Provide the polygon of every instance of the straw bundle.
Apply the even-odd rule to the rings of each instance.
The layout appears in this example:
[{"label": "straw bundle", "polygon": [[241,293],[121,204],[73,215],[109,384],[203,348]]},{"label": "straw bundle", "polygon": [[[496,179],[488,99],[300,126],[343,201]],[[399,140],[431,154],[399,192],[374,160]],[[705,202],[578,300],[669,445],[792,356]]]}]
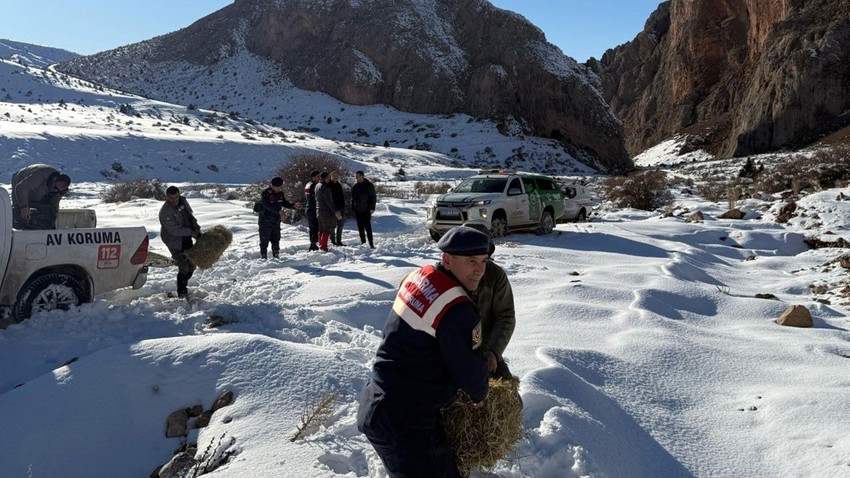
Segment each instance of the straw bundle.
[{"label": "straw bundle", "polygon": [[211,267],[218,261],[222,254],[232,241],[232,232],[222,225],[217,225],[201,234],[192,248],[188,249],[184,252],[185,256],[196,266],[201,269],[207,269]]},{"label": "straw bundle", "polygon": [[469,401],[465,394],[442,411],[445,431],[449,442],[456,452],[458,468],[463,476],[469,477],[472,471],[491,469],[499,461],[505,458],[516,443],[524,434],[522,423],[522,401],[518,391],[519,380],[515,379],[490,378],[489,383],[489,394],[481,409],[474,409],[468,405]]}]

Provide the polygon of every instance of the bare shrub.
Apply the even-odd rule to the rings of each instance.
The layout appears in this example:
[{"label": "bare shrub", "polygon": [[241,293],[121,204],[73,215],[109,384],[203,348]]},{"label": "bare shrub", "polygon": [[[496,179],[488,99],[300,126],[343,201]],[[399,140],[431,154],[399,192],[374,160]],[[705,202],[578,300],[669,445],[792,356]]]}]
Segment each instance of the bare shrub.
[{"label": "bare shrub", "polygon": [[235,437],[231,437],[225,442],[225,433],[219,437],[217,442],[211,441],[201,456],[197,458],[198,463],[189,470],[191,473],[187,478],[196,478],[208,474],[222,466],[228,463],[231,457],[236,454],[236,450],[232,448],[236,441]]},{"label": "bare shrub", "polygon": [[765,191],[773,193],[791,189],[796,195],[801,190],[809,187],[815,190],[828,189],[839,185],[850,179],[850,146],[837,146],[830,149],[820,150],[810,155],[797,154],[791,156],[773,168],[765,169],[758,177],[756,181],[759,188]]},{"label": "bare shrub", "polygon": [[734,209],[741,195],[741,189],[739,185],[730,182],[726,188],[726,197],[729,209]]},{"label": "bare shrub", "polygon": [[448,182],[430,183],[425,183],[420,181],[414,182],[414,192],[418,198],[427,195],[440,194],[445,194],[452,185]]},{"label": "bare shrub", "polygon": [[320,426],[331,417],[334,408],[339,398],[338,394],[334,391],[330,391],[318,397],[314,397],[312,400],[305,404],[301,414],[301,424],[296,427],[296,432],[294,436],[289,439],[291,443],[310,434],[317,430]]},{"label": "bare shrub", "polygon": [[[277,168],[273,175],[281,177],[284,181],[283,186],[284,197],[291,202],[304,200],[303,187],[310,179],[310,172],[314,171],[327,172],[338,171],[339,182],[346,182],[351,174],[340,162],[336,157],[326,154],[316,153],[314,154],[302,154],[294,156]],[[263,187],[260,192],[268,186],[268,181],[265,181]]]},{"label": "bare shrub", "polygon": [[719,181],[713,180],[700,184],[697,188],[697,193],[706,200],[712,202],[719,202],[724,198],[728,187],[728,181]]},{"label": "bare shrub", "polygon": [[606,190],[606,199],[621,207],[630,207],[650,211],[662,206],[673,200],[665,173],[660,171],[642,171],[624,176],[613,176],[606,179],[603,183]]},{"label": "bare shrub", "polygon": [[406,185],[402,185],[379,183],[375,183],[376,193],[378,197],[389,197],[399,199],[405,199],[405,200],[413,198],[416,194],[414,190]]},{"label": "bare shrub", "polygon": [[141,178],[133,180],[121,181],[116,182],[100,194],[101,200],[107,203],[112,203],[125,202],[137,198],[151,198],[161,200],[165,200],[165,188],[162,182],[157,179],[148,179]]}]

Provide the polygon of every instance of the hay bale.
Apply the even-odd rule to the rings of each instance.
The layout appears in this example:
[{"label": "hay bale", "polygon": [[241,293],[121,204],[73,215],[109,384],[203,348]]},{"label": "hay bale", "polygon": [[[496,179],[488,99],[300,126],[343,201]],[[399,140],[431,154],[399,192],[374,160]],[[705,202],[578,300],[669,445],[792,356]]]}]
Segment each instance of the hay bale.
[{"label": "hay bale", "polygon": [[196,266],[201,269],[207,269],[211,267],[215,264],[232,241],[232,232],[228,230],[225,226],[218,225],[202,233],[195,243],[193,247],[184,252],[187,258]]},{"label": "hay bale", "polygon": [[482,408],[474,409],[468,405],[470,399],[464,394],[442,411],[446,435],[457,456],[458,469],[464,477],[469,477],[472,471],[492,469],[501,460],[506,458],[516,443],[525,433],[522,426],[522,402],[518,389],[519,381],[515,379],[490,378],[489,383],[489,394]]}]

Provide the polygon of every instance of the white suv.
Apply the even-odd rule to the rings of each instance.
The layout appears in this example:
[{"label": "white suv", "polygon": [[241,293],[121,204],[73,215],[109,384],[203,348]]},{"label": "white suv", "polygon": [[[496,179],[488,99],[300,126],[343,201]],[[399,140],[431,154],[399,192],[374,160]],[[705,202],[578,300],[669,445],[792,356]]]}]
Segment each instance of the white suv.
[{"label": "white suv", "polygon": [[570,184],[568,185],[563,185],[561,189],[564,195],[564,214],[558,219],[561,221],[571,221],[580,222],[586,220],[593,205],[594,200],[591,194],[585,186],[578,184]]},{"label": "white suv", "polygon": [[474,227],[487,232],[493,237],[504,237],[510,230],[525,229],[534,229],[542,235],[553,231],[556,219],[564,214],[564,196],[558,184],[550,177],[532,173],[499,170],[497,171],[483,171],[476,175],[468,177],[445,194],[441,195],[428,207],[426,225],[433,239],[437,240],[451,227],[462,225]]}]

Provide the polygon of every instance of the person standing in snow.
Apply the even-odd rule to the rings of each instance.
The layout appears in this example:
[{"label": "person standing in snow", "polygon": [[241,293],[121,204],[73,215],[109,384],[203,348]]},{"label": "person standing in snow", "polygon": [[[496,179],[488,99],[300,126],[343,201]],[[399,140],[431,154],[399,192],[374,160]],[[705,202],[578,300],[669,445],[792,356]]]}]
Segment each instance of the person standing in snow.
[{"label": "person standing in snow", "polygon": [[320,171],[315,170],[310,173],[310,181],[305,184],[304,191],[306,206],[306,214],[308,222],[310,246],[309,251],[318,250],[319,234],[319,227],[317,215],[317,206],[315,192],[316,185],[321,181]]},{"label": "person standing in snow", "polygon": [[352,207],[355,217],[362,245],[366,243],[368,237],[368,243],[370,248],[374,249],[373,236],[371,222],[371,217],[375,210],[377,199],[376,192],[374,186],[365,176],[363,171],[357,171],[355,174],[356,183],[352,189]]},{"label": "person standing in snow", "polygon": [[503,354],[513,334],[516,324],[516,317],[512,289],[506,273],[492,258],[495,246],[491,239],[489,244],[488,253],[489,258],[486,264],[485,272],[475,291],[477,298],[477,305],[481,314],[482,336],[482,350],[488,363],[488,372],[498,378],[508,379],[513,377],[503,358]]},{"label": "person standing in snow", "polygon": [[338,220],[342,220],[342,213],[334,206],[332,190],[328,185],[328,172],[322,172],[320,176],[321,182],[316,186],[315,191],[317,207],[317,215],[319,226],[319,249],[326,252],[328,251],[328,242]]},{"label": "person standing in snow", "polygon": [[285,213],[285,209],[302,209],[302,204],[297,201],[294,205],[284,198],[283,187],[283,179],[279,177],[275,177],[270,181],[270,186],[263,191],[261,195],[261,201],[263,208],[258,220],[260,241],[260,255],[262,259],[266,259],[269,244],[271,244],[272,254],[274,258],[279,258],[281,226],[281,222]]},{"label": "person standing in snow", "polygon": [[188,281],[192,277],[196,267],[186,256],[184,252],[193,246],[192,238],[197,239],[201,233],[201,229],[186,198],[180,195],[180,190],[175,186],[169,186],[166,191],[166,199],[158,214],[161,225],[160,237],[167,247],[178,268],[177,281],[177,293],[180,298],[188,298]]},{"label": "person standing in snow", "polygon": [[358,429],[365,434],[380,457],[390,477],[460,477],[456,455],[446,439],[440,410],[451,403],[460,389],[470,398],[469,406],[480,409],[488,393],[487,361],[480,352],[481,330],[479,314],[472,295],[484,274],[488,257],[488,235],[472,228],[460,226],[449,230],[436,244],[442,252],[441,261],[434,265],[427,265],[409,274],[402,282],[387,320],[383,340],[377,351],[371,379],[363,389],[357,416]]},{"label": "person standing in snow", "polygon": [[332,234],[331,239],[332,244],[338,246],[343,246],[342,239],[343,226],[345,221],[342,215],[345,210],[345,193],[342,185],[339,180],[337,171],[332,171],[329,175],[329,179],[328,184],[332,192],[334,205],[340,214],[337,218]]},{"label": "person standing in snow", "polygon": [[68,191],[71,181],[70,177],[45,164],[33,164],[13,173],[11,183],[11,193],[13,209],[13,227],[19,229],[55,229],[60,200]]}]

